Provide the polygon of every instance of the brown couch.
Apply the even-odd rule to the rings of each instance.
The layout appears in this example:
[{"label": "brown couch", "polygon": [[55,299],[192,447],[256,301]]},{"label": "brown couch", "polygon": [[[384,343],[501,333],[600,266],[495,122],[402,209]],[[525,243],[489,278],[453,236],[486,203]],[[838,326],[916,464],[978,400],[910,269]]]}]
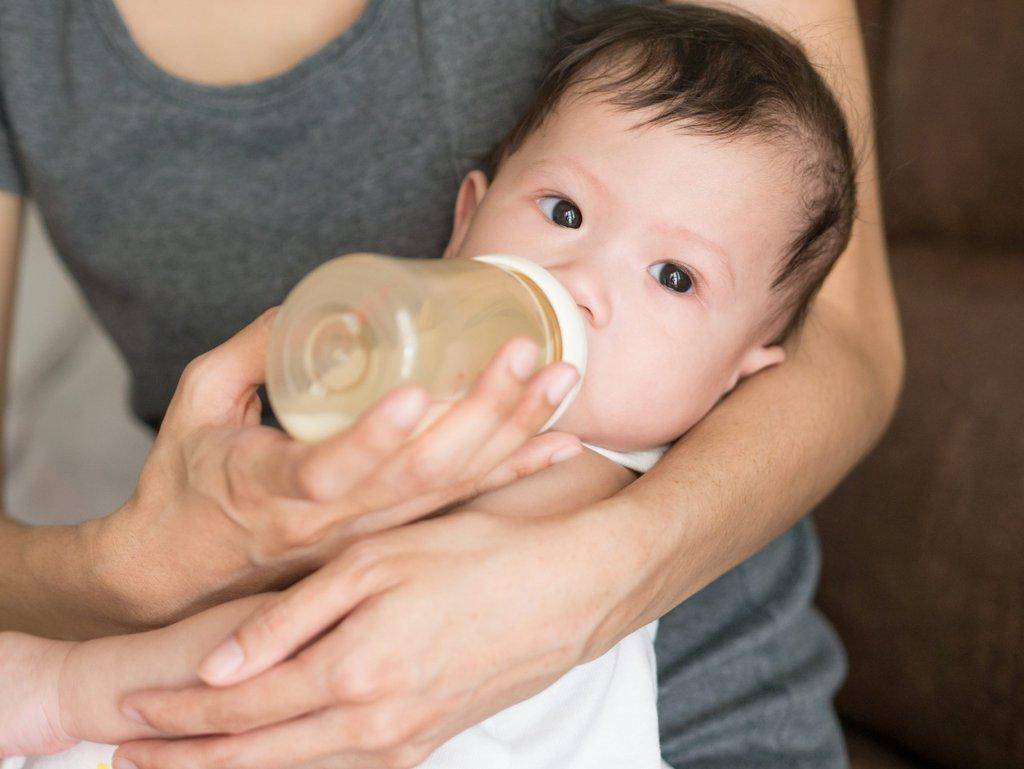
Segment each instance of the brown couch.
[{"label": "brown couch", "polygon": [[849,652],[850,674],[837,702],[849,731],[854,769],[901,769],[930,766],[963,769],[1024,769],[1024,125],[1024,0],[863,0],[861,4],[871,61],[890,252],[906,337],[907,379],[899,411],[883,442],[816,513],[825,551],[820,605],[837,627]]}]

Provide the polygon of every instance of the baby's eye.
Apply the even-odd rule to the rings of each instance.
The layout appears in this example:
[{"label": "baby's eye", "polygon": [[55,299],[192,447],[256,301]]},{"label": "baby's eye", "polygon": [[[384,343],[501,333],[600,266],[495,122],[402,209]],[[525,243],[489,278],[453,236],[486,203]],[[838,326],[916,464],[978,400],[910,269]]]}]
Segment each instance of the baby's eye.
[{"label": "baby's eye", "polygon": [[555,196],[546,196],[539,199],[539,205],[546,215],[561,226],[578,230],[582,223],[582,215],[578,207],[569,200]]},{"label": "baby's eye", "polygon": [[648,269],[648,273],[669,290],[682,294],[689,293],[693,288],[693,281],[691,275],[683,268],[676,264],[669,262],[652,264]]}]

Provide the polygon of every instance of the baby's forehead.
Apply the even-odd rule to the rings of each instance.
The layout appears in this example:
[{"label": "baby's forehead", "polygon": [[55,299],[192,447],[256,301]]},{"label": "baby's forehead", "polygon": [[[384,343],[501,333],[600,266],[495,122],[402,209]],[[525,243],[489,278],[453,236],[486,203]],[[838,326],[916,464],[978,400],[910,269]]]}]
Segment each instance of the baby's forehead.
[{"label": "baby's forehead", "polygon": [[803,203],[808,191],[801,180],[790,153],[756,137],[722,139],[674,125],[636,126],[635,116],[579,130],[568,115],[561,125],[552,123],[546,132],[524,145],[516,169],[520,185],[536,190],[541,188],[572,197],[577,204],[602,217],[624,211],[653,230],[669,233],[681,226],[697,232],[707,231],[706,239],[714,241],[711,230],[721,230],[726,241],[747,234],[777,254],[781,243],[790,239],[802,224]]},{"label": "baby's forehead", "polygon": [[739,174],[768,176],[776,185],[784,181],[791,187],[801,157],[809,154],[792,137],[786,138],[781,131],[751,129],[727,134],[713,131],[684,119],[664,119],[656,109],[628,109],[613,103],[610,97],[591,94],[564,97],[533,133],[525,139],[517,154],[524,154],[526,164],[568,165],[574,170],[599,176],[600,167],[619,157],[628,162],[619,163],[617,176],[603,181],[628,185],[631,175],[658,170],[668,173],[700,156],[712,157],[719,161],[731,160],[730,166]]}]

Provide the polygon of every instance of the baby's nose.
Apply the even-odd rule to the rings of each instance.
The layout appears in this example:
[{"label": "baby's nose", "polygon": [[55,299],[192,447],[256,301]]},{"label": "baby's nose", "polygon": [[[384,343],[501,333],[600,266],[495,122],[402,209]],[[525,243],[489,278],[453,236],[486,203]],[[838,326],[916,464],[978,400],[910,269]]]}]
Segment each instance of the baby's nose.
[{"label": "baby's nose", "polygon": [[588,324],[594,327],[600,327],[607,324],[610,316],[610,305],[601,276],[598,271],[578,262],[557,267],[551,270],[555,277],[562,283],[572,296]]}]

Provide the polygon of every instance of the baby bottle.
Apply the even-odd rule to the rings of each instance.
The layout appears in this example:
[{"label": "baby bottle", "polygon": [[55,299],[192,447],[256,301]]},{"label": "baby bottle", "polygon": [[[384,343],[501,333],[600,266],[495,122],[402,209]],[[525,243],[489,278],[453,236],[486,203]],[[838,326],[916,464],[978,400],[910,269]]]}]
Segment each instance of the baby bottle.
[{"label": "baby bottle", "polygon": [[[317,442],[348,427],[370,406],[392,389],[412,382],[425,388],[433,404],[416,431],[420,432],[464,395],[502,344],[514,336],[529,336],[540,348],[537,367],[561,360],[574,364],[582,378],[586,365],[586,334],[583,319],[572,296],[546,269],[526,259],[509,255],[490,255],[454,260],[396,258],[364,252],[335,258],[309,273],[291,290],[276,318],[268,349],[267,392],[279,422],[294,438]],[[579,391],[579,381],[542,429],[546,429],[557,420]]]}]

